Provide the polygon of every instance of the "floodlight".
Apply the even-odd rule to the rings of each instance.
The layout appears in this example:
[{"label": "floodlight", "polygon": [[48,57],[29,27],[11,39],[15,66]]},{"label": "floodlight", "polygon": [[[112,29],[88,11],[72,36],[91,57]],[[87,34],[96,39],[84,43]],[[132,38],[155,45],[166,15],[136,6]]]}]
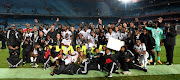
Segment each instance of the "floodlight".
[{"label": "floodlight", "polygon": [[119,1],[123,1],[121,2],[127,3],[133,0],[117,0]]}]

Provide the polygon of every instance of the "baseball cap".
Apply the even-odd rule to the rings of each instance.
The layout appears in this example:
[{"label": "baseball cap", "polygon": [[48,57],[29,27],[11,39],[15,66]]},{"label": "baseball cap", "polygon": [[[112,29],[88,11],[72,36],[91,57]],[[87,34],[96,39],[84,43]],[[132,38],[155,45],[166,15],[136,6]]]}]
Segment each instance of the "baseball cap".
[{"label": "baseball cap", "polygon": [[15,27],[15,24],[11,24],[11,27]]}]

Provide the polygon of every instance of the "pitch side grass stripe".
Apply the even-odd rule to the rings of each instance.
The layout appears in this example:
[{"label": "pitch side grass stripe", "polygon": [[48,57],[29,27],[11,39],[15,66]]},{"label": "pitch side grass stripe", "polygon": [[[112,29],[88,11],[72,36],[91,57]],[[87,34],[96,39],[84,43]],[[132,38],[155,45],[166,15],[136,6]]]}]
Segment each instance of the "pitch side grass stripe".
[{"label": "pitch side grass stripe", "polygon": [[[94,71],[88,71],[90,72],[86,75],[69,75],[63,74],[51,76],[50,73],[53,70],[51,69],[45,70],[45,71],[41,68],[10,68],[12,69],[8,68],[0,68],[0,73],[1,71],[0,78],[1,79],[15,79],[13,78],[21,79],[25,78],[30,79],[41,79],[58,78],[86,78],[99,77],[103,77],[107,75],[107,73],[106,72]],[[130,75],[126,75],[119,73],[121,74],[113,74],[114,77],[127,76],[136,76],[153,75],[165,75],[176,74],[180,74],[180,64],[178,64],[170,66],[166,65],[161,65],[151,66],[153,65],[147,66],[148,72],[144,72],[139,70],[134,69],[130,69],[130,70],[132,74]],[[122,72],[120,69],[119,72]]]}]

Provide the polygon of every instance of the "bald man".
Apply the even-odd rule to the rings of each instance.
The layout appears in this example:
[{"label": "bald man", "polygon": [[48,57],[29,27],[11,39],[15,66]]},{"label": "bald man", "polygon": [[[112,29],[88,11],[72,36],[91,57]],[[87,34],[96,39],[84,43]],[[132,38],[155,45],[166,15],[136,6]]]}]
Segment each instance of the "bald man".
[{"label": "bald man", "polygon": [[31,39],[33,42],[33,47],[35,45],[35,41],[39,34],[39,32],[36,26],[35,25],[33,29],[34,31],[33,30],[32,35]]}]

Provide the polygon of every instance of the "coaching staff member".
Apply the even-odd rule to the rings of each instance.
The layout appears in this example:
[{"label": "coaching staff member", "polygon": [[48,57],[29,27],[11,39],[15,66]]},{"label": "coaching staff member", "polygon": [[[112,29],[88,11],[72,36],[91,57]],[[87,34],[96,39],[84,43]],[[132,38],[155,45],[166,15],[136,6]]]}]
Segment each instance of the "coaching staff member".
[{"label": "coaching staff member", "polygon": [[10,57],[12,54],[16,54],[20,55],[20,53],[18,49],[19,49],[18,45],[18,41],[17,41],[15,33],[16,33],[15,30],[15,26],[16,25],[12,24],[10,30],[7,31],[7,44],[9,51]]},{"label": "coaching staff member", "polygon": [[165,33],[165,37],[166,36],[164,40],[164,44],[166,51],[167,63],[165,64],[169,65],[172,65],[173,63],[173,55],[174,47],[176,43],[175,41],[176,39],[177,34],[175,29],[174,26],[170,26],[170,23],[166,23]]}]

